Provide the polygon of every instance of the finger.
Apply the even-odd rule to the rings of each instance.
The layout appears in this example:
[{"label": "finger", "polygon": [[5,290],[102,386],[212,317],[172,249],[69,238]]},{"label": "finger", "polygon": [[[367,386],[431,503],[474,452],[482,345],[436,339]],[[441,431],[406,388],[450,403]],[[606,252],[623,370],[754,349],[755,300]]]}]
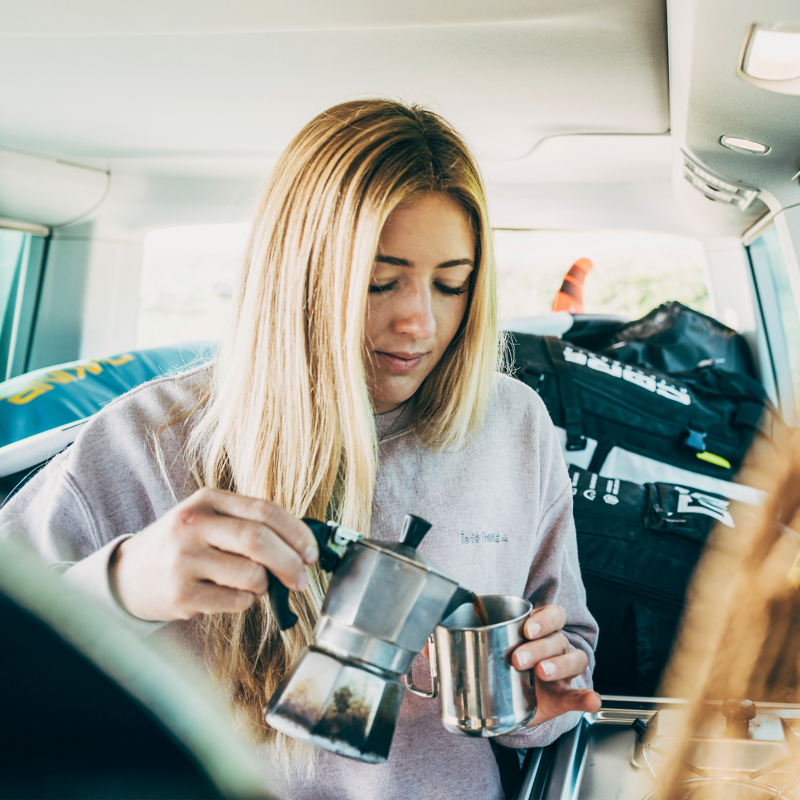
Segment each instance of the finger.
[{"label": "finger", "polygon": [[304,564],[298,553],[270,529],[257,523],[231,517],[216,516],[207,518],[203,530],[206,543],[219,550],[245,557],[267,568],[289,589],[301,590],[307,587],[308,579]]},{"label": "finger", "polygon": [[602,701],[600,697],[596,692],[586,689],[567,689],[563,692],[559,693],[556,700],[562,714],[571,711],[576,711],[594,713],[600,709],[602,705]]},{"label": "finger", "polygon": [[267,573],[264,566],[248,558],[225,552],[214,547],[210,547],[193,560],[189,567],[198,580],[210,581],[218,585],[251,593],[255,596],[263,596],[268,589]]},{"label": "finger", "polygon": [[554,632],[562,629],[566,623],[567,619],[566,613],[562,607],[558,605],[548,605],[532,610],[525,624],[524,629],[525,636],[530,639],[535,639],[549,635]]},{"label": "finger", "polygon": [[272,501],[251,498],[218,489],[204,489],[197,493],[198,501],[204,504],[218,514],[250,520],[267,526],[300,555],[305,564],[312,564],[318,559],[319,553],[317,542],[307,525]]},{"label": "finger", "polygon": [[426,659],[430,660],[429,647],[429,642],[426,641],[426,642],[421,652],[421,655]]},{"label": "finger", "polygon": [[252,605],[256,598],[253,594],[228,587],[219,586],[211,582],[196,581],[187,590],[188,595],[185,599],[185,607],[189,607],[197,614],[236,613],[244,611]]},{"label": "finger", "polygon": [[540,661],[536,666],[536,674],[542,681],[553,681],[561,679],[568,680],[583,674],[588,665],[588,657],[582,649],[576,649],[567,653]]},{"label": "finger", "polygon": [[520,671],[533,668],[533,666],[545,659],[564,654],[570,647],[569,642],[562,633],[553,633],[548,636],[521,644],[514,652],[512,658],[512,664]]}]

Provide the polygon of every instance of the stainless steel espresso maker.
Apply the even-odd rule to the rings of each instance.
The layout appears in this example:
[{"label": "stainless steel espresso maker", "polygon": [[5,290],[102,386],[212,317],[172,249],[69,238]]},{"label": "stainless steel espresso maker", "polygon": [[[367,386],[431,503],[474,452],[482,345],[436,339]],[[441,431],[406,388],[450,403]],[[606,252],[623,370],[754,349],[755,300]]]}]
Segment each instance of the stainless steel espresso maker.
[{"label": "stainless steel espresso maker", "polygon": [[[473,597],[416,549],[431,526],[419,517],[406,515],[402,542],[378,542],[337,524],[305,519],[320,545],[320,568],[333,572],[311,646],[305,648],[290,669],[264,710],[265,721],[273,728],[292,737],[336,753],[372,763],[386,762],[405,689],[401,679],[440,620]],[[286,630],[297,620],[288,608],[288,590],[273,578],[270,582],[270,602],[279,625]]]}]

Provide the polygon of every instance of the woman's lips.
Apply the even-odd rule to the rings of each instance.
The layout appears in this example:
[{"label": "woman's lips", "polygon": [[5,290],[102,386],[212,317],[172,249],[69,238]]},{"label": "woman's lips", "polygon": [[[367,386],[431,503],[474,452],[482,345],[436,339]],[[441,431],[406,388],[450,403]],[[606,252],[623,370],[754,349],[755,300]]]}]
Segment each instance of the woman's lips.
[{"label": "woman's lips", "polygon": [[393,372],[400,373],[407,373],[413,370],[422,360],[427,353],[412,354],[402,353],[390,353],[374,351],[381,365]]}]

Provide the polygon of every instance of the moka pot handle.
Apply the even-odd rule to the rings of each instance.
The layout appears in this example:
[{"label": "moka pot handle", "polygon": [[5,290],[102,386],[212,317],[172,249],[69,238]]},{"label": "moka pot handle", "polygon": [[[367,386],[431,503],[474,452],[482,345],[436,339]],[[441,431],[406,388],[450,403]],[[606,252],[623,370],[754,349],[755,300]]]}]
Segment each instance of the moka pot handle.
[{"label": "moka pot handle", "polygon": [[[281,631],[289,630],[296,624],[298,617],[290,610],[289,599],[290,590],[277,579],[268,569],[268,594],[271,611]],[[319,562],[320,568],[331,573],[340,560],[339,556],[328,547],[331,532],[331,528],[325,523],[311,518],[305,518],[301,520],[310,528],[318,544],[320,553]]]}]

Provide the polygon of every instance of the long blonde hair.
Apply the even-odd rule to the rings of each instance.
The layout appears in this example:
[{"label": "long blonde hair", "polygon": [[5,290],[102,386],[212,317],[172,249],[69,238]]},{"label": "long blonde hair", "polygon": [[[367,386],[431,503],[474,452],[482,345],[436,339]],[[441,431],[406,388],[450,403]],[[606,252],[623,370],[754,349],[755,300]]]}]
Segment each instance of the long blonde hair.
[{"label": "long blonde hair", "polygon": [[[717,526],[692,581],[688,605],[677,644],[660,690],[661,696],[691,699],[677,745],[659,780],[660,800],[680,800],[687,796],[685,762],[691,761],[690,748],[704,721],[719,710],[719,701],[748,699],[755,702],[800,703],[800,429],[781,429],[773,444],[757,439],[738,479],[766,493],[761,507],[739,505],[735,510],[736,531]],[[708,786],[703,796],[708,800],[752,797],[754,792],[730,782]],[[743,770],[742,756],[735,740],[715,751],[728,768]],[[795,759],[793,783],[800,778],[800,759]],[[776,772],[758,779],[772,784]]]},{"label": "long blonde hair", "polygon": [[[279,160],[257,207],[242,275],[235,293],[232,326],[218,359],[205,401],[205,412],[188,442],[198,484],[272,500],[295,515],[334,520],[368,533],[378,454],[371,401],[366,382],[363,353],[368,286],[381,231],[393,208],[431,191],[448,193],[462,204],[476,238],[476,257],[466,317],[451,345],[419,391],[413,426],[422,443],[435,448],[462,448],[479,428],[491,395],[499,348],[494,269],[484,190],[478,169],[465,143],[447,123],[429,109],[374,99],[342,103],[317,116],[297,135]],[[291,604],[300,621],[292,630],[280,633],[263,599],[241,614],[220,614],[207,619],[207,656],[238,706],[259,729],[262,741],[278,737],[263,724],[262,710],[292,661],[311,640],[326,586],[324,576],[314,567],[307,590],[292,594]],[[296,754],[299,746],[281,736],[279,751]]]}]

